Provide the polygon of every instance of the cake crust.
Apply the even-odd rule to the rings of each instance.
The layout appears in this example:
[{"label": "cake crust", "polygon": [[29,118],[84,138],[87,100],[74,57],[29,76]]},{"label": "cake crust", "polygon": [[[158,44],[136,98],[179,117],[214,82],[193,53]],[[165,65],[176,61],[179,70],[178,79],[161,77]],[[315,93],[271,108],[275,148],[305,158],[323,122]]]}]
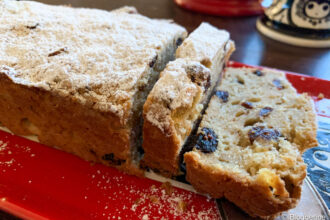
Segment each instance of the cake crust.
[{"label": "cake crust", "polygon": [[[67,152],[72,153],[88,161],[99,162],[108,165],[115,166],[124,171],[138,175],[143,175],[135,166],[131,166],[132,161],[130,161],[131,156],[130,143],[130,129],[123,128],[117,116],[110,112],[100,112],[96,111],[90,106],[82,105],[73,98],[69,97],[64,98],[41,88],[33,87],[29,87],[12,82],[6,75],[0,73],[0,107],[0,113],[1,123],[17,135],[36,135],[41,143],[50,146],[54,146]],[[109,147],[109,139],[113,141]],[[112,155],[108,160],[107,155]]]},{"label": "cake crust", "polygon": [[[199,155],[194,152],[189,152],[184,155],[184,157],[186,164],[187,174],[186,178],[198,192],[210,195],[213,198],[220,198],[224,197],[235,204],[251,216],[254,217],[259,217],[263,219],[274,219],[282,212],[295,207],[299,201],[301,194],[301,186],[302,182],[297,185],[290,196],[284,199],[283,198],[279,199],[275,198],[270,194],[269,187],[261,183],[251,183],[248,179],[244,179],[244,177],[232,175],[233,174],[217,168],[200,163]],[[301,179],[305,178],[306,172],[302,172],[301,175]],[[282,187],[280,184],[276,187]]]}]

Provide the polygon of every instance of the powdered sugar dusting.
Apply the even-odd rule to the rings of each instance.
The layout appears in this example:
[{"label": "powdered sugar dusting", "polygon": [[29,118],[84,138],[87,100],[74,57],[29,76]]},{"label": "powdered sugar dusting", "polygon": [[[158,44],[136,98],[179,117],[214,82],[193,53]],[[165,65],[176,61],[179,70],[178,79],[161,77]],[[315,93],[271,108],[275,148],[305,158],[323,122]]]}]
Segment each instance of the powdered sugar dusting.
[{"label": "powdered sugar dusting", "polygon": [[[109,192],[113,192],[108,198],[107,204],[99,203],[102,208],[102,217],[107,217],[107,219],[117,219],[121,218],[128,219],[134,216],[139,219],[166,219],[170,218],[179,219],[219,219],[219,214],[215,207],[208,204],[214,202],[194,193],[175,188],[167,184],[156,183],[148,187],[142,188],[132,182],[128,182],[123,176],[110,176],[101,172],[100,170],[95,170],[97,171],[90,175],[91,182],[97,185],[100,190],[106,195]],[[202,201],[207,205],[200,207],[196,207],[196,200],[199,196]],[[122,198],[126,193],[124,192],[129,192],[129,197]],[[84,200],[88,200],[87,196],[83,195]],[[119,200],[125,200],[125,203],[120,203]],[[98,214],[93,214],[93,217],[98,217]],[[110,207],[112,211],[109,212]]]},{"label": "powdered sugar dusting", "polygon": [[16,171],[17,169],[22,167],[21,163],[16,159],[17,152],[21,152],[26,153],[33,157],[36,155],[34,154],[29,154],[31,153],[31,149],[29,146],[25,146],[20,144],[12,143],[8,140],[9,136],[5,135],[0,141],[0,166],[2,166],[1,172],[5,173],[9,169]]},{"label": "powdered sugar dusting", "polygon": [[[63,195],[66,200],[63,204],[65,207],[73,201],[75,201],[74,205],[87,211],[87,218],[96,219],[218,219],[219,215],[214,200],[209,200],[202,196],[192,192],[173,187],[169,183],[163,184],[159,182],[144,178],[143,179],[123,174],[113,168],[106,167],[99,164],[93,164],[87,163],[63,152],[54,153],[54,149],[39,146],[34,143],[29,146],[30,141],[2,132],[0,134],[0,161],[1,174],[6,174],[6,178],[16,174],[20,176],[19,178],[29,190],[23,193],[21,200],[28,203],[32,197],[28,194],[40,186],[48,185],[47,192],[56,194],[70,191],[70,199]],[[69,160],[63,159],[70,156],[73,157]],[[160,179],[160,181],[166,181],[166,179]],[[37,189],[37,197],[40,196]],[[173,185],[177,185],[176,183],[172,181]],[[62,190],[58,192],[59,186]],[[70,165],[71,161],[76,161]],[[56,199],[51,196],[51,200]],[[181,188],[185,188],[182,184]]]},{"label": "powdered sugar dusting", "polygon": [[0,152],[4,151],[6,148],[8,143],[1,140],[0,141]]},{"label": "powdered sugar dusting", "polygon": [[199,94],[203,92],[203,88],[192,81],[188,76],[186,71],[186,67],[191,66],[198,66],[203,69],[207,69],[199,63],[182,59],[177,59],[174,61],[169,63],[166,68],[162,73],[161,77],[155,85],[153,89],[149,95],[146,106],[148,106],[146,113],[146,119],[154,125],[163,131],[168,129],[171,125],[171,112],[181,108],[187,108],[192,107],[194,102],[194,98]]},{"label": "powdered sugar dusting", "polygon": [[[9,150],[8,149],[8,142],[6,142],[2,140],[0,140],[0,154],[5,154],[9,155],[13,153]],[[0,165],[5,165],[6,168],[10,167],[14,164],[15,160],[14,158],[11,158],[7,156],[7,159],[6,160],[2,160],[0,161]],[[2,169],[2,172],[6,172],[6,169]]]},{"label": "powdered sugar dusting", "polygon": [[0,4],[1,15],[0,24],[0,34],[2,40],[0,44],[0,72],[5,74],[16,83],[37,87],[53,91],[63,96],[74,96],[77,100],[105,111],[110,111],[122,117],[126,107],[130,105],[132,96],[138,91],[137,82],[147,74],[150,68],[149,64],[160,51],[173,44],[173,39],[185,34],[184,28],[165,20],[150,19],[135,13],[135,8],[126,8],[110,12],[94,9],[78,9],[62,6],[52,6],[30,1],[18,1],[2,0]]},{"label": "powdered sugar dusting", "polygon": [[214,56],[219,52],[218,49],[223,48],[230,38],[230,34],[226,31],[215,28],[207,23],[203,22],[196,30],[189,35],[189,36],[177,50],[176,57],[181,58],[188,58],[192,60],[202,62],[211,61]]}]

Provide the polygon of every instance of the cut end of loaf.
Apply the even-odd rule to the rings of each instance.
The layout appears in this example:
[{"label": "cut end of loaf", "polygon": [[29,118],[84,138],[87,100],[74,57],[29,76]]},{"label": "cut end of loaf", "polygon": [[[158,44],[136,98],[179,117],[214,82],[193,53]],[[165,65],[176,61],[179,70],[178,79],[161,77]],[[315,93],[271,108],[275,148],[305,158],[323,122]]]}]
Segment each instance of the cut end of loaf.
[{"label": "cut end of loaf", "polygon": [[212,99],[199,127],[194,150],[184,155],[187,172],[187,180],[200,191],[216,198],[225,197],[253,216],[263,217],[272,216],[295,206],[300,197],[301,185],[306,175],[306,167],[301,156],[302,151],[307,148],[314,147],[316,142],[316,134],[315,115],[309,98],[304,95],[298,95],[295,90],[286,79],[284,74],[276,71],[247,68],[227,68],[225,76]]},{"label": "cut end of loaf", "polygon": [[230,38],[229,33],[218,29],[206,23],[202,23],[195,31],[190,34],[188,38],[184,40],[182,44],[176,51],[176,60],[168,65],[153,90],[152,90],[144,107],[144,120],[145,118],[144,130],[143,147],[145,151],[144,163],[152,169],[160,171],[163,175],[170,176],[182,174],[179,167],[182,156],[182,149],[190,136],[195,129],[209,101],[214,88],[221,78],[222,71],[229,57],[234,50],[234,45]]}]

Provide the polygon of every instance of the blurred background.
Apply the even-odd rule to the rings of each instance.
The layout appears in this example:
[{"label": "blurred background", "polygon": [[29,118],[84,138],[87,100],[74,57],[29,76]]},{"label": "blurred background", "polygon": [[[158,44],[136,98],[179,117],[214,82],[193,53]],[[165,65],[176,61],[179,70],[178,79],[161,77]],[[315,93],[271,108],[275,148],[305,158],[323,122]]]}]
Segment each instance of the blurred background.
[{"label": "blurred background", "polygon": [[[245,16],[236,16],[232,17],[224,16],[215,16],[185,9],[180,7],[172,0],[38,0],[41,2],[52,4],[68,4],[74,7],[85,7],[98,8],[107,10],[111,10],[126,5],[135,6],[141,14],[145,15],[152,18],[164,18],[171,19],[183,26],[190,32],[196,28],[202,21],[206,21],[220,28],[228,30],[236,44],[236,50],[232,56],[231,60],[253,65],[260,65],[300,73],[310,75],[321,78],[330,80],[330,48],[321,49],[311,48],[306,48],[288,45],[268,38],[259,33],[256,28],[256,21],[259,15]],[[245,2],[250,2],[257,3],[258,1],[245,0]],[[240,4],[240,7],[247,7]],[[258,11],[254,14],[261,14]],[[180,2],[185,0],[176,0]],[[226,1],[229,2],[236,2],[234,1]]]}]

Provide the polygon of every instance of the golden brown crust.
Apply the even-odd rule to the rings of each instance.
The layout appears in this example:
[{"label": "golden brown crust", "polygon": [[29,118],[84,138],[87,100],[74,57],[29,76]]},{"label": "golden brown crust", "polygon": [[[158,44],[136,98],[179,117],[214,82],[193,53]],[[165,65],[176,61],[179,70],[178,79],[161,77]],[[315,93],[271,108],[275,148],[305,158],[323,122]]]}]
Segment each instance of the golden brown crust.
[{"label": "golden brown crust", "polygon": [[[120,123],[120,119],[110,112],[106,113],[98,111],[87,106],[82,105],[69,97],[64,98],[41,88],[29,87],[13,83],[5,74],[0,74],[0,120],[2,124],[16,134],[21,135],[36,135],[41,143],[50,146],[55,146],[67,152],[72,153],[88,161],[100,162],[104,164],[116,166],[127,172],[141,174],[131,163],[130,150],[130,129],[123,127]],[[113,156],[106,156],[113,154]]]},{"label": "golden brown crust", "polygon": [[[166,176],[178,175],[179,167],[179,159],[178,155],[180,150],[180,141],[175,135],[171,135],[165,136],[163,132],[159,128],[155,126],[147,120],[144,121],[143,140],[143,146],[145,153],[143,160],[143,165],[145,165],[152,168]],[[144,108],[148,108],[148,103]],[[174,126],[172,122],[172,128]]]},{"label": "golden brown crust", "polygon": [[[198,155],[193,152],[189,152],[184,155],[184,159],[186,163],[187,174],[186,178],[194,187],[199,192],[208,194],[214,198],[218,198],[225,197],[253,217],[260,217],[266,219],[273,219],[278,213],[295,207],[300,198],[301,190],[300,184],[293,187],[289,197],[277,198],[271,194],[268,186],[258,184],[257,182],[251,182],[238,176],[234,176],[222,169],[215,169],[199,162]],[[304,172],[303,178],[306,174]]]}]

